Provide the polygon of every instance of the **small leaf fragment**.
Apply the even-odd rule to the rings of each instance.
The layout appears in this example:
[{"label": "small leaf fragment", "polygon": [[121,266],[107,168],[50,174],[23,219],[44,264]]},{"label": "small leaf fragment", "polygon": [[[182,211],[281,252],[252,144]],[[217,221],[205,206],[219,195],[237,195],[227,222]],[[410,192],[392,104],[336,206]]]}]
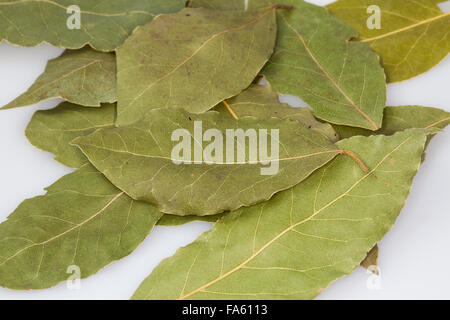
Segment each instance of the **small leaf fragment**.
[{"label": "small leaf fragment", "polygon": [[378,245],[376,245],[367,253],[366,258],[362,261],[360,265],[364,268],[371,272],[375,274],[379,274],[378,265],[378,261],[379,249]]},{"label": "small leaf fragment", "polygon": [[176,14],[160,15],[147,25],[137,28],[130,38],[117,51],[118,73],[118,125],[130,124],[141,119],[149,111],[156,108],[182,108],[193,113],[203,113],[222,101],[238,94],[250,85],[273,52],[277,30],[275,8],[271,7],[249,12],[226,12],[199,8],[195,9],[187,8]]},{"label": "small leaf fragment", "polygon": [[76,147],[68,144],[74,139],[80,136],[84,136],[89,134],[100,128],[104,128],[113,127],[116,115],[116,104],[106,104],[99,108],[87,108],[66,102],[59,104],[56,108],[49,110],[37,111],[33,116],[25,132],[26,136],[32,145],[38,148],[56,154],[55,159],[65,165],[74,168],[79,168],[89,162],[82,152]]},{"label": "small leaf fragment", "polygon": [[0,225],[0,286],[15,289],[39,289],[48,288],[68,279],[67,267],[74,266],[79,267],[81,279],[96,273],[112,262],[128,255],[142,242],[162,215],[150,204],[134,201],[112,185],[92,166],[88,165],[75,172],[65,176],[48,188],[46,195],[26,200]]},{"label": "small leaf fragment", "polygon": [[89,48],[73,51],[65,51],[62,56],[49,61],[44,72],[26,92],[0,109],[8,109],[32,105],[42,101],[54,98],[61,98],[75,104],[92,107],[98,107],[103,103],[111,103],[116,102],[116,63],[114,54],[97,52]]},{"label": "small leaf fragment", "polygon": [[[327,6],[331,13],[357,30],[360,35],[358,40],[371,46],[380,56],[388,78],[388,82],[397,82],[409,79],[424,73],[442,61],[448,54],[450,50],[450,13],[443,13],[437,4],[444,1],[418,0],[414,1],[408,0],[339,0]],[[379,9],[379,28],[369,21],[372,15],[376,20],[375,12],[367,13],[368,8],[375,6]]]},{"label": "small leaf fragment", "polygon": [[352,272],[364,258],[366,254],[392,227],[410,191],[412,180],[418,170],[427,134],[424,130],[411,129],[391,136],[356,137],[338,142],[340,147],[358,153],[372,170],[367,174],[363,173],[349,157],[338,157],[292,189],[277,194],[270,201],[232,212],[215,224],[212,230],[203,234],[192,244],[178,250],[174,256],[163,261],[141,285],[134,294],[134,299],[313,299],[335,280]]},{"label": "small leaf fragment", "polygon": [[[133,198],[155,204],[161,212],[178,215],[211,215],[253,204],[269,199],[274,193],[294,186],[343,151],[338,148],[325,137],[301,125],[296,121],[275,119],[263,120],[248,118],[236,120],[231,117],[225,118],[220,113],[212,111],[199,115],[191,114],[179,109],[156,109],[149,112],[146,118],[131,125],[109,129],[100,129],[88,136],[75,139],[72,143],[79,147],[93,165],[118,187]],[[242,142],[234,134],[240,131],[253,137],[262,145],[266,142],[273,152],[261,153],[254,143]],[[174,150],[189,143],[182,155],[173,155]],[[207,143],[203,132],[214,133],[213,141]],[[180,129],[183,134],[173,139],[174,134],[180,134]]]}]

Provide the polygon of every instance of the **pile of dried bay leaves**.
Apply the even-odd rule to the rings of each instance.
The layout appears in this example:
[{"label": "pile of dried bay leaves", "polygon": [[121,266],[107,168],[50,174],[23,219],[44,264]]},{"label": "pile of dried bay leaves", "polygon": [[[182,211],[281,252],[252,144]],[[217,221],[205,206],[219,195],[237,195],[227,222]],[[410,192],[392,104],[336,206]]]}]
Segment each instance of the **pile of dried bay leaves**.
[{"label": "pile of dried bay leaves", "polygon": [[[335,280],[352,272],[359,265],[376,265],[377,244],[392,227],[406,201],[429,139],[450,123],[450,113],[435,108],[419,106],[386,106],[386,84],[406,80],[429,70],[447,56],[450,48],[449,15],[439,9],[437,0],[339,0],[325,8],[299,0],[127,0],[18,1],[0,0],[0,39],[20,46],[34,46],[44,42],[68,49],[61,56],[48,62],[46,70],[26,92],[2,109],[16,108],[59,97],[67,101],[51,110],[36,112],[25,132],[28,139],[35,147],[54,153],[57,161],[77,170],[46,188],[48,194],[24,201],[0,226],[0,286],[15,289],[39,289],[52,287],[68,278],[67,267],[78,266],[83,279],[135,250],[156,225],[177,225],[196,220],[215,222],[213,228],[155,268],[134,294],[134,299],[312,299]],[[311,108],[293,108],[278,101],[278,93],[301,97]],[[366,14],[369,5],[379,8],[383,28],[369,27],[377,19]]]}]

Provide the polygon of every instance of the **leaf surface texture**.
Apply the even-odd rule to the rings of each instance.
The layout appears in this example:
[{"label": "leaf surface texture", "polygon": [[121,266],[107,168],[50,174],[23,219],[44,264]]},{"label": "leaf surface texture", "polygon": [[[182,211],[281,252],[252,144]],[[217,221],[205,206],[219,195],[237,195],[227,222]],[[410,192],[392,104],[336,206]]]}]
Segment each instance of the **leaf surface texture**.
[{"label": "leaf surface texture", "polygon": [[450,113],[440,109],[431,107],[415,106],[393,106],[393,107],[385,107],[383,124],[382,128],[375,132],[353,127],[333,125],[341,139],[348,138],[357,135],[367,136],[379,134],[388,135],[392,135],[397,132],[413,128],[427,129],[432,128],[439,129],[443,129],[450,124]]},{"label": "leaf surface texture", "polygon": [[115,104],[106,104],[99,108],[87,108],[65,102],[55,108],[50,110],[37,111],[33,116],[25,131],[26,136],[32,145],[38,148],[52,153],[56,155],[55,159],[68,167],[79,168],[89,162],[82,152],[76,147],[69,144],[73,139],[90,134],[100,128],[104,128],[113,127],[116,114],[116,108]]},{"label": "leaf surface texture", "polygon": [[[294,108],[284,103],[280,103],[277,93],[269,86],[252,85],[246,90],[237,96],[226,101],[239,118],[250,117],[254,117],[261,120],[265,120],[273,118],[294,120],[297,121],[306,127],[326,137],[333,142],[337,141],[337,135],[330,124],[320,122],[315,119],[309,108]],[[232,116],[223,103],[221,103],[213,109],[228,117]]]},{"label": "leaf surface texture", "polygon": [[116,188],[100,173],[88,164],[81,169],[64,177],[48,188],[46,195],[26,200],[0,225],[0,285],[12,289],[37,289],[48,288],[68,279],[70,275],[67,271],[69,266],[79,266],[82,279],[90,276],[109,264],[130,254],[145,238],[162,215],[150,204],[135,201]]},{"label": "leaf surface texture", "polygon": [[[136,26],[145,24],[150,21],[158,14],[176,12],[185,6],[185,0],[153,0],[149,1],[133,0],[94,1],[89,0],[0,0],[0,41],[5,40],[13,44],[24,46],[37,46],[43,42],[47,42],[55,46],[64,48],[75,49],[88,45],[99,51],[113,51],[127,38]],[[80,29],[69,29],[67,25],[70,18],[74,12],[68,14],[68,8],[75,5],[80,8]]]},{"label": "leaf surface texture", "polygon": [[412,181],[420,164],[426,138],[426,131],[413,129],[390,136],[356,137],[338,142],[341,148],[349,149],[361,156],[371,169],[367,175],[348,157],[338,157],[296,187],[278,194],[269,201],[231,213],[214,225],[212,230],[203,234],[193,244],[178,250],[174,256],[163,261],[141,285],[134,295],[135,299],[311,299],[319,294],[335,280],[352,272],[365,257],[367,252],[391,229],[409,193]]},{"label": "leaf surface texture", "polygon": [[[359,41],[367,44],[380,55],[389,82],[396,82],[406,80],[424,73],[442,61],[448,54],[450,50],[450,13],[443,13],[437,4],[444,1],[425,0],[339,0],[327,6],[327,7],[335,16],[347,23],[359,32]],[[380,22],[380,29],[368,29],[367,21],[371,15],[367,13],[367,7],[377,5],[381,9]]]},{"label": "leaf surface texture", "polygon": [[202,113],[210,109],[223,100],[238,94],[249,86],[272,54],[276,36],[276,9],[270,7],[248,12],[232,12],[187,8],[176,14],[162,15],[146,26],[137,28],[133,34],[117,51],[118,71],[118,125],[129,124],[138,120],[152,109],[159,108],[182,108],[193,113]]},{"label": "leaf surface texture", "polygon": [[49,61],[44,72],[25,93],[1,109],[8,109],[31,105],[52,98],[61,98],[75,104],[92,107],[98,107],[103,103],[111,103],[116,102],[116,63],[114,54],[97,52],[91,49],[85,48],[80,50],[64,52],[62,56]]},{"label": "leaf surface texture", "polygon": [[[328,162],[342,151],[326,138],[301,125],[296,121],[275,119],[261,120],[246,118],[239,120],[224,117],[220,113],[212,111],[199,115],[191,114],[179,109],[153,109],[145,119],[131,125],[109,129],[100,129],[88,136],[75,139],[73,144],[79,146],[90,162],[118,187],[134,199],[146,201],[154,204],[164,213],[180,215],[211,215],[253,204],[268,199],[275,193],[299,183],[314,171]],[[279,157],[259,154],[255,162],[250,161],[250,142],[245,143],[245,158],[237,159],[239,141],[228,139],[233,147],[226,147],[226,130],[255,130],[257,135],[260,129],[266,130],[270,135],[273,130],[279,130]],[[220,158],[214,158],[212,154],[204,153],[203,161],[194,158],[196,148],[207,148],[212,142],[201,143],[201,137],[196,137],[193,126],[201,120],[203,133],[210,129],[216,129],[223,140],[217,140],[220,145],[224,145],[223,154]],[[185,163],[179,164],[173,163],[183,157],[172,158],[172,149],[180,143],[171,139],[173,132],[178,129],[186,129],[190,139],[195,139],[190,148],[192,152]],[[272,175],[261,175],[261,168],[279,164],[278,170]],[[226,158],[227,149],[234,152],[234,161]],[[276,146],[267,137],[268,145]],[[270,161],[265,167],[263,161]]]},{"label": "leaf surface texture", "polygon": [[[375,130],[380,129],[386,98],[386,89],[385,76],[378,57],[367,44],[348,41],[358,36],[356,31],[331,15],[325,8],[313,5],[300,0],[287,0],[282,3],[294,5],[294,10],[278,10],[278,38],[274,53],[262,72],[276,91],[283,94],[291,94],[299,97],[309,104],[313,109],[316,117],[331,123],[339,124]],[[234,0],[229,1],[211,0],[206,5],[226,10],[233,9],[242,9],[242,1]],[[265,2],[249,1],[249,10],[268,4]],[[207,1],[194,1],[194,6],[203,6]]]}]

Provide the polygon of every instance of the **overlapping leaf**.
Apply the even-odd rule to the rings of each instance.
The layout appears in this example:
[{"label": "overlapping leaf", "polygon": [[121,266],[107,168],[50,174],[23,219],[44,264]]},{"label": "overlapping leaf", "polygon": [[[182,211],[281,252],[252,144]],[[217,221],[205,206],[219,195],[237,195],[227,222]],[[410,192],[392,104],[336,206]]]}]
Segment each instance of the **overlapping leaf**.
[{"label": "overlapping leaf", "polygon": [[129,254],[142,242],[162,215],[150,204],[135,201],[116,188],[94,168],[88,165],[77,171],[64,177],[48,188],[46,195],[24,201],[8,219],[0,225],[0,286],[15,289],[38,289],[51,287],[69,278],[67,271],[70,266],[78,267],[81,273],[81,277],[85,278],[97,272],[108,264]]},{"label": "overlapping leaf", "polygon": [[[278,99],[278,94],[269,86],[253,85],[239,95],[227,101],[232,110],[239,118],[248,117],[254,117],[261,120],[274,118],[294,120],[299,122],[308,128],[326,137],[332,142],[336,142],[338,138],[337,134],[329,124],[318,122],[314,117],[310,109],[306,108],[293,108],[286,104],[280,103]],[[213,109],[226,116],[230,116],[230,112],[222,102]]]},{"label": "overlapping leaf", "polygon": [[[316,6],[300,0],[287,0],[282,3],[291,4],[296,8],[278,12],[278,39],[274,54],[262,72],[277,92],[299,96],[313,108],[316,116],[331,123],[360,127],[372,130],[377,130],[381,127],[383,112],[385,106],[386,94],[385,76],[378,57],[366,44],[348,41],[358,35],[355,31],[331,15],[325,8]],[[226,1],[214,0],[210,1],[202,0],[193,2],[194,6],[200,6],[205,5],[223,9],[242,9],[243,1],[234,0]],[[249,9],[258,8],[261,4],[256,1],[249,1]]]},{"label": "overlapping leaf", "polygon": [[412,180],[418,169],[426,138],[426,131],[418,129],[413,129],[390,136],[355,137],[338,143],[341,148],[349,149],[361,156],[371,169],[370,173],[364,174],[351,159],[344,157],[338,157],[296,187],[278,194],[268,202],[236,211],[216,223],[212,230],[202,235],[193,244],[181,249],[171,258],[164,260],[141,285],[134,295],[133,299],[310,299],[318,295],[333,281],[351,272],[364,258],[367,252],[389,231],[403,206],[410,190]]},{"label": "overlapping leaf", "polygon": [[131,37],[117,50],[118,72],[118,125],[129,124],[138,120],[152,109],[172,107],[181,108],[194,113],[201,113],[207,111],[223,100],[238,94],[250,85],[258,73],[273,53],[276,35],[276,6],[248,12],[228,12],[205,9],[185,9],[178,13],[160,16],[146,26],[137,28]]},{"label": "overlapping leaf", "polygon": [[[218,10],[245,10],[263,7],[268,6],[274,3],[274,1],[270,0],[238,0],[192,0],[192,7],[201,7],[213,9]],[[282,3],[283,1],[279,2]]]},{"label": "overlapping leaf", "polygon": [[[162,212],[179,215],[211,215],[249,205],[268,199],[275,193],[293,186],[303,180],[314,171],[328,162],[342,151],[323,136],[301,125],[296,121],[273,119],[268,120],[224,118],[220,113],[212,111],[201,115],[190,114],[182,110],[172,108],[151,110],[145,119],[131,125],[112,129],[101,129],[88,136],[77,138],[73,143],[79,147],[97,169],[104,173],[107,178],[133,198],[155,204]],[[266,140],[271,151],[266,155],[259,153],[257,159],[249,157],[251,144],[240,142],[235,136],[228,139],[232,146],[223,148],[223,155],[219,151],[226,142],[226,130],[253,130],[257,136],[260,129],[267,130],[268,135],[267,139],[259,137],[259,146]],[[171,140],[174,131],[181,129],[196,141],[189,146],[190,150],[173,158],[172,153],[174,149],[180,142]],[[213,142],[202,143],[202,131],[199,137],[194,131],[194,126],[201,122],[203,133],[210,129],[216,130],[212,138]],[[245,146],[244,158],[236,158],[239,146]],[[262,175],[262,171],[270,166],[273,170],[272,175]],[[203,150],[203,160],[193,156],[198,152],[202,155]],[[279,153],[278,158],[273,152],[279,144]],[[272,134],[272,130],[279,130],[279,138]],[[234,160],[226,156],[234,153]]]},{"label": "overlapping leaf", "polygon": [[110,53],[101,53],[88,48],[75,51],[67,51],[61,56],[48,62],[46,69],[44,72],[26,92],[2,108],[7,109],[31,105],[47,99],[56,98],[61,98],[65,100],[79,105],[95,107],[103,103],[111,103],[116,102],[116,68],[115,55]]},{"label": "overlapping leaf", "polygon": [[158,222],[157,224],[163,226],[177,226],[186,224],[192,222],[196,221],[207,222],[215,223],[216,222],[228,213],[227,211],[227,213],[223,213],[214,215],[206,216],[198,216],[194,215],[188,216],[179,216],[167,214],[162,217]]},{"label": "overlapping leaf", "polygon": [[[437,5],[441,1],[431,0],[339,0],[327,6],[334,15],[347,23],[357,30],[360,35],[359,40],[371,46],[381,57],[389,82],[396,82],[408,79],[421,74],[435,66],[447,56],[450,50],[450,13],[443,13]],[[369,6],[377,6],[380,10],[380,28],[373,27],[369,29],[367,20],[376,12],[367,13]]]},{"label": "overlapping leaf", "polygon": [[31,120],[25,132],[28,139],[31,143],[38,148],[56,154],[55,160],[73,168],[79,168],[89,162],[84,155],[78,148],[69,144],[76,137],[87,135],[100,128],[114,127],[116,112],[116,108],[115,104],[108,104],[104,105],[100,108],[86,108],[66,102],[51,110],[37,111]]},{"label": "overlapping leaf", "polygon": [[339,135],[341,139],[348,138],[357,135],[368,136],[376,134],[391,135],[397,132],[413,128],[417,128],[426,129],[430,128],[443,129],[450,124],[450,113],[440,109],[430,107],[416,106],[397,106],[393,107],[386,107],[384,113],[383,127],[375,132],[358,128],[343,126],[333,126]]},{"label": "overlapping leaf", "polygon": [[[175,12],[183,8],[185,4],[185,0],[153,0],[149,1],[133,0],[98,1],[86,0],[0,0],[0,41],[5,40],[11,43],[23,46],[35,46],[43,42],[47,42],[55,46],[72,49],[79,49],[87,44],[100,51],[113,51],[127,38],[136,26],[145,24],[153,19],[157,14]],[[80,15],[80,27],[74,29],[67,26],[71,24],[78,7]]]}]

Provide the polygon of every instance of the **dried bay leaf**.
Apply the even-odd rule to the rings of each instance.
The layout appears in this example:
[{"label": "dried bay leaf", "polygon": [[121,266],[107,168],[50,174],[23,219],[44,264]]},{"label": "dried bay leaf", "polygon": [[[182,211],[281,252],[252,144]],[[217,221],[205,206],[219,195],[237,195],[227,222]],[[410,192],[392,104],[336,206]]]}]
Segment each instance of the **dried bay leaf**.
[{"label": "dried bay leaf", "polygon": [[276,35],[276,5],[268,8],[246,12],[230,12],[187,8],[176,14],[161,15],[145,26],[137,28],[130,38],[117,51],[118,75],[118,125],[125,125],[139,120],[152,109],[169,107],[182,108],[193,113],[202,113],[210,109],[223,100],[238,94],[250,85],[273,52]]},{"label": "dried bay leaf", "polygon": [[[358,31],[360,35],[358,40],[371,46],[381,57],[389,82],[396,82],[406,80],[426,72],[444,59],[450,51],[450,13],[443,13],[436,4],[445,1],[427,0],[339,0],[327,6],[334,15],[350,25]],[[369,29],[366,22],[372,14],[367,14],[367,8],[374,5],[381,9],[380,18],[380,28]]]},{"label": "dried bay leaf", "polygon": [[[294,186],[337,155],[344,152],[323,136],[302,126],[296,121],[275,119],[265,120],[246,118],[238,120],[223,117],[220,113],[212,111],[198,115],[188,113],[180,109],[156,109],[149,112],[146,118],[131,125],[109,129],[100,129],[88,136],[75,139],[72,144],[79,146],[91,163],[119,188],[135,199],[149,202],[156,205],[161,212],[179,215],[210,215],[247,206],[269,199],[274,193]],[[226,142],[225,130],[248,129],[255,129],[257,135],[260,129],[264,129],[271,133],[271,129],[279,130],[279,156],[261,155],[254,164],[249,161],[249,144],[246,142],[245,161],[236,160],[237,143],[233,143],[234,161],[229,161],[222,155],[220,160],[210,153],[204,152],[203,162],[193,157],[197,150],[201,150],[200,145],[203,135],[199,136],[194,132],[194,126],[200,122],[203,124],[201,130],[217,129],[223,141],[218,138],[217,143]],[[181,128],[198,142],[192,144],[194,151],[184,164],[173,163],[183,158],[172,158],[172,151],[180,142],[170,140],[174,131]],[[279,166],[274,175],[262,175],[260,169]],[[202,147],[206,149],[213,144],[205,142]],[[223,154],[226,155],[227,146],[223,146]],[[263,165],[264,160],[269,160],[269,164]],[[266,141],[271,145],[270,136]],[[272,143],[272,147],[276,147],[276,143]]]},{"label": "dried bay leaf", "polygon": [[[273,87],[279,93],[299,96],[313,108],[316,117],[332,123],[376,130],[380,128],[386,99],[386,89],[385,76],[378,57],[367,44],[348,41],[357,36],[356,31],[331,15],[325,8],[313,5],[300,0],[287,0],[282,3],[294,5],[294,9],[278,11],[278,38],[274,53],[262,72]],[[233,9],[242,9],[243,1],[194,0],[193,6],[209,6],[226,10]],[[248,4],[249,9],[259,8],[260,3],[251,0]],[[267,5],[264,0],[262,5]]]},{"label": "dried bay leaf", "polygon": [[[275,2],[271,0],[248,0],[250,1],[242,0],[192,0],[192,7],[201,7],[213,9],[218,10],[245,10],[264,7],[265,6],[269,6]],[[281,1],[282,2],[284,3],[286,1]]]},{"label": "dried bay leaf", "polygon": [[196,216],[192,215],[190,216],[179,216],[167,214],[165,215],[158,221],[157,225],[164,226],[176,226],[183,225],[188,223],[197,221],[214,223],[216,222],[227,214],[229,213],[227,211],[226,213],[216,214],[217,215],[203,216]]},{"label": "dried bay leaf", "polygon": [[[430,107],[416,106],[398,106],[394,107],[385,107],[384,112],[383,124],[382,128],[375,132],[359,128],[344,126],[332,125],[341,139],[344,139],[359,135],[362,136],[369,136],[377,134],[391,135],[404,130],[415,128],[430,129],[428,128],[443,129],[450,124],[450,113],[440,109]],[[372,265],[378,266],[378,246],[370,250],[366,258],[360,265],[367,269]],[[428,135],[426,145],[427,145],[434,135]],[[423,153],[423,161],[425,158],[425,153]],[[373,272],[375,270],[369,270]]]},{"label": "dried bay leaf", "polygon": [[381,127],[382,117],[386,99],[386,91],[385,76],[377,55],[365,44],[347,41],[358,34],[355,31],[333,17],[323,8],[297,0],[291,0],[287,2],[295,5],[295,9],[288,12],[279,12],[279,35],[275,53],[263,71],[269,83],[280,93],[296,95],[312,106],[315,116],[331,123],[341,124],[375,130]]},{"label": "dried bay leaf", "polygon": [[364,173],[347,157],[338,157],[292,189],[277,194],[270,201],[233,212],[215,224],[212,230],[202,235],[192,244],[178,250],[174,256],[163,261],[141,285],[134,294],[133,299],[309,299],[319,294],[335,280],[352,272],[364,258],[366,254],[392,227],[409,194],[411,184],[420,164],[426,138],[426,131],[418,129],[412,129],[389,136],[355,137],[337,142],[341,148],[351,150],[361,156],[371,169],[369,173]]},{"label": "dried bay leaf", "polygon": [[[227,100],[227,103],[239,118],[250,117],[254,117],[261,120],[272,119],[270,118],[286,119],[298,121],[306,127],[326,137],[333,142],[338,141],[338,136],[330,124],[317,121],[314,117],[310,109],[306,108],[294,108],[284,103],[280,103],[277,93],[269,86],[252,85],[246,90],[237,96]],[[225,116],[231,116],[223,102],[213,108]]]},{"label": "dried bay leaf", "polygon": [[430,128],[443,129],[450,124],[450,113],[440,109],[430,107],[416,106],[396,106],[392,107],[386,107],[384,111],[384,118],[382,128],[375,132],[358,128],[333,125],[334,128],[342,139],[351,137],[357,135],[368,136],[376,134],[392,135],[397,132],[412,128],[417,128],[426,129]]},{"label": "dried bay leaf", "polygon": [[99,108],[87,108],[66,102],[59,104],[56,108],[50,110],[38,111],[34,114],[25,132],[27,138],[35,147],[52,153],[56,155],[55,159],[65,165],[74,168],[79,168],[89,162],[82,152],[76,147],[68,144],[74,139],[80,136],[84,136],[89,134],[100,128],[113,127],[116,115],[116,108],[115,104],[106,104]]},{"label": "dried bay leaf", "polygon": [[91,166],[87,165],[75,172],[64,177],[48,188],[46,195],[26,200],[0,226],[0,286],[15,289],[41,289],[54,286],[68,278],[67,270],[70,265],[80,267],[81,277],[85,278],[95,273],[112,262],[128,255],[144,240],[162,214],[150,204],[134,201],[112,185],[104,176]]},{"label": "dried bay leaf", "polygon": [[[13,44],[24,46],[34,46],[47,42],[55,46],[72,49],[79,49],[87,44],[99,51],[113,51],[126,39],[136,26],[145,24],[150,21],[158,14],[175,12],[185,7],[185,0],[153,0],[149,1],[133,0],[98,1],[86,0],[30,0],[22,1],[0,0],[0,41],[5,40]],[[72,25],[77,12],[75,9],[80,9],[80,27],[69,29],[68,24]]]},{"label": "dried bay leaf", "polygon": [[49,61],[44,72],[27,91],[16,99],[0,109],[8,109],[31,105],[47,99],[56,98],[61,98],[72,103],[85,106],[97,107],[104,103],[111,103],[116,102],[116,66],[115,55],[111,53],[101,53],[88,48],[74,51],[65,51],[62,56]]},{"label": "dried bay leaf", "polygon": [[[178,226],[193,222],[206,222],[215,223],[228,214],[230,213],[229,212],[208,216],[182,216],[170,215],[166,214],[158,221],[157,225],[162,226]],[[373,248],[368,252],[366,258],[360,263],[361,267],[374,271],[372,266],[378,266],[378,245]]]}]

